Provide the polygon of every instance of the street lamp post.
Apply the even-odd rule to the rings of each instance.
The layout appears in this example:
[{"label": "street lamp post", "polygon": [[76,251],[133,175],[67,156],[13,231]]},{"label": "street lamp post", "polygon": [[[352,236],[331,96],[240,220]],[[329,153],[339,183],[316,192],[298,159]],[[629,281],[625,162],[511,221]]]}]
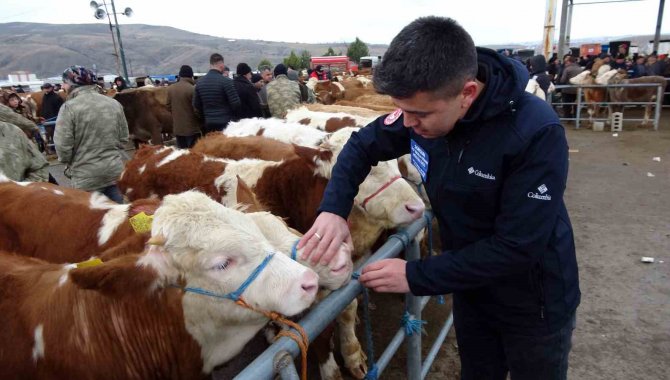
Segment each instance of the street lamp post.
[{"label": "street lamp post", "polygon": [[[119,45],[120,56],[123,69],[123,75],[126,83],[129,83],[129,79],[127,67],[125,57],[125,53],[123,47],[117,16],[115,8],[114,0],[110,0],[112,8],[112,14],[114,15],[114,19],[116,30],[117,38]],[[97,19],[101,19],[107,15],[106,9],[101,8],[106,6],[105,0],[103,0],[102,4],[98,4],[95,0],[90,2],[90,6],[96,10],[94,15]],[[132,8],[126,7],[122,13],[118,13],[129,17],[133,14]],[[111,21],[110,23],[110,29],[111,27]]]}]

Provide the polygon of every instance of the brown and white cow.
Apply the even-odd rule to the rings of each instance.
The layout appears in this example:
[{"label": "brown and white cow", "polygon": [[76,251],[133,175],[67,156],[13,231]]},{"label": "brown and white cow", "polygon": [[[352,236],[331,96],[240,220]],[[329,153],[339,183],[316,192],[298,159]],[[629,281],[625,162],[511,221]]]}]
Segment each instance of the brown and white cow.
[{"label": "brown and white cow", "polygon": [[90,193],[76,189],[66,188],[46,183],[13,182],[4,177],[0,177],[0,218],[0,249],[38,258],[54,263],[82,261],[105,251],[107,255],[114,256],[129,252],[140,252],[148,238],[148,234],[137,234],[129,223],[129,218],[143,211],[147,214],[152,214],[160,202],[156,199],[139,199],[130,204],[122,205],[116,204],[100,193]]},{"label": "brown and white cow", "polygon": [[379,116],[369,117],[363,117],[342,112],[332,112],[314,111],[310,110],[305,107],[301,107],[289,111],[286,116],[287,123],[297,123],[314,127],[325,132],[333,132],[346,127],[364,127],[376,119]]},{"label": "brown and white cow", "polygon": [[4,325],[0,335],[0,379],[203,379],[217,366],[234,357],[269,320],[266,316],[237,305],[233,300],[216,298],[196,293],[196,288],[221,295],[235,291],[263,261],[268,264],[242,294],[247,304],[259,309],[271,310],[290,316],[301,312],[314,301],[317,288],[317,274],[282,254],[269,255],[278,250],[268,242],[248,216],[238,211],[224,207],[197,191],[165,197],[155,214],[152,230],[152,244],[141,255],[126,255],[98,265],[82,267],[46,263],[37,259],[0,252],[0,322]]},{"label": "brown and white cow", "polygon": [[[122,180],[119,184],[122,190],[132,186],[134,196],[148,196],[152,190],[158,196],[172,186],[174,192],[190,187],[208,187],[207,183],[219,182],[225,188],[236,181],[238,175],[253,187],[260,202],[276,215],[286,217],[289,224],[303,233],[312,225],[332,168],[332,163],[353,130],[349,128],[337,132],[327,138],[323,146],[326,150],[295,146],[296,152],[302,158],[276,163],[253,160],[234,161],[217,159],[167,148],[142,148],[127,165]],[[372,170],[371,174],[362,185],[352,215],[362,214],[361,224],[370,225],[377,235],[367,234],[356,241],[362,248],[372,246],[381,230],[398,226],[420,216],[425,208],[419,198],[405,181],[393,181],[401,176],[396,163],[393,161],[380,164]],[[346,350],[345,365],[360,378],[364,374],[365,358],[352,328],[341,330],[341,342],[345,342],[345,347],[353,347]],[[216,163],[224,174],[217,179],[212,178],[208,181],[202,179],[201,173],[212,171]],[[217,188],[212,196],[225,202],[229,194]],[[199,163],[210,165],[204,170],[199,170]],[[358,236],[358,228],[352,228],[352,235]],[[374,195],[388,183],[389,188]],[[157,165],[160,169],[159,173],[152,169]],[[355,314],[355,304],[349,314]],[[284,131],[290,134],[285,124],[283,124]],[[413,215],[409,220],[402,215]],[[138,187],[147,186],[138,193]],[[371,199],[365,208],[366,199]],[[359,242],[365,240],[365,245]],[[303,129],[310,129],[299,125]]]},{"label": "brown and white cow", "polygon": [[223,133],[209,133],[209,134],[197,142],[191,151],[205,154],[221,158],[241,159],[242,158],[255,158],[270,161],[277,161],[289,159],[298,157],[292,145],[276,140],[259,136],[228,136]]},{"label": "brown and white cow", "polygon": [[[226,205],[234,205],[237,178],[244,180],[255,192],[260,202],[268,208],[273,214],[287,218],[289,225],[304,233],[312,224],[340,147],[334,141],[322,149],[294,146],[298,158],[279,162],[246,159],[238,161],[215,158],[188,151],[165,147],[161,148],[142,147],[128,163],[119,181],[119,186],[129,199],[159,197],[192,189],[200,190]],[[401,177],[396,162],[382,162],[374,168],[360,187],[355,200],[357,205],[364,208],[371,217],[390,228],[410,222],[420,217],[424,209],[423,203],[406,182],[395,180]],[[336,137],[347,138],[345,134],[340,134]]]},{"label": "brown and white cow", "polygon": [[[608,84],[612,85],[623,84],[656,84],[657,86],[633,87],[616,87],[608,89],[609,98],[611,102],[654,102],[657,100],[658,88],[661,85],[661,95],[667,86],[667,81],[664,77],[658,76],[647,76],[636,78],[627,78],[627,73],[622,70],[610,70],[597,80],[601,84]],[[640,127],[646,127],[651,119],[652,104],[645,105],[644,119]],[[613,104],[610,108],[610,112],[623,112],[624,105],[618,104]]]},{"label": "brown and white cow", "polygon": [[231,122],[222,133],[228,136],[238,137],[245,136],[261,136],[273,139],[287,143],[291,143],[304,146],[316,146],[322,143],[328,133],[312,128],[307,128],[297,123],[288,123],[283,119],[271,118],[267,119],[261,118],[252,118],[248,119],[243,119],[236,122]]},{"label": "brown and white cow", "polygon": [[[598,58],[594,63],[591,70],[586,70],[569,80],[571,84],[580,85],[598,85],[600,76],[601,77],[610,70],[610,65],[605,64],[604,61]],[[587,103],[587,111],[589,115],[589,122],[592,126],[594,116],[597,117],[600,115],[600,104],[607,100],[607,88],[588,87],[583,89],[585,102]]]}]

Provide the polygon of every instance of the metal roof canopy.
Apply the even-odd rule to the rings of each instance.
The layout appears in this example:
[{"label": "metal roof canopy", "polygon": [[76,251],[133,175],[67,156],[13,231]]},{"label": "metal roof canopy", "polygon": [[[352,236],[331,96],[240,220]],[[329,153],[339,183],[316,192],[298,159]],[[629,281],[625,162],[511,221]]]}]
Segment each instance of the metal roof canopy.
[{"label": "metal roof canopy", "polygon": [[[598,1],[593,1],[574,3],[574,0],[562,0],[562,6],[560,27],[559,36],[559,42],[557,52],[557,56],[561,59],[569,46],[570,40],[570,27],[572,16],[572,8],[577,5],[626,2],[637,1],[645,1],[643,0],[620,0]],[[665,0],[659,0],[659,8],[655,33],[654,44],[653,51],[657,52],[659,44],[660,38],[663,12]]]}]

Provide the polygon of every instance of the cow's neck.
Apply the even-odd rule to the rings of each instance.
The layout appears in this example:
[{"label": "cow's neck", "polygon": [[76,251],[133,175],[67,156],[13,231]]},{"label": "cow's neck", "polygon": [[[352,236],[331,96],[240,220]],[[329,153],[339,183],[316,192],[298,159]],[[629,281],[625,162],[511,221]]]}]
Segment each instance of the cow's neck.
[{"label": "cow's neck", "polygon": [[283,162],[280,166],[267,169],[263,176],[258,182],[255,188],[256,195],[261,203],[267,207],[274,214],[286,218],[289,225],[302,233],[306,233],[316,219],[318,207],[324,194],[328,179],[316,174],[312,163],[308,163],[303,157]]},{"label": "cow's neck", "polygon": [[355,263],[369,254],[372,247],[384,230],[384,228],[381,224],[371,220],[363,210],[361,210],[359,206],[354,205],[348,219],[349,227],[352,237],[354,247],[354,251],[352,254],[352,259]]},{"label": "cow's neck", "polygon": [[[203,379],[203,362],[199,345],[186,329],[184,321],[181,292],[176,289],[159,290],[147,295],[145,290],[122,296],[108,296],[96,291],[82,290],[70,282],[54,293],[52,302],[57,302],[59,307],[49,307],[49,302],[45,303],[47,310],[41,312],[46,318],[35,316],[37,321],[43,319],[45,350],[45,360],[49,360],[50,355],[62,357],[53,362],[69,363],[63,370],[75,378],[89,378],[92,373],[104,378],[106,373],[125,373],[124,378],[131,379],[166,378]],[[97,364],[96,369],[81,365],[88,358]],[[61,310],[64,314],[54,315],[56,310]],[[64,304],[67,300],[71,302],[69,306]]]},{"label": "cow's neck", "polygon": [[[268,318],[257,312],[249,310],[228,300],[221,300],[195,294],[187,294],[183,300],[184,319],[186,330],[198,343],[201,349],[203,364],[203,373],[210,373],[214,367],[227,361],[239,353],[242,349],[253,337],[259,331],[267,324]],[[219,310],[213,309],[219,306]]]}]

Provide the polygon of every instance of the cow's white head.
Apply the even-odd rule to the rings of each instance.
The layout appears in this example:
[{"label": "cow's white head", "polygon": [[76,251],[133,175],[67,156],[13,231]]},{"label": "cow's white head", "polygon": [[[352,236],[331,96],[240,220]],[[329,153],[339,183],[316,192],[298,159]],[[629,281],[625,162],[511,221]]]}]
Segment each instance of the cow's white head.
[{"label": "cow's white head", "polygon": [[[243,296],[247,303],[257,308],[276,311],[286,315],[294,315],[306,309],[314,300],[317,288],[318,276],[311,270],[289,259],[285,253],[281,253],[267,240],[251,218],[239,211],[222,206],[204,194],[194,191],[165,196],[161,206],[156,210],[152,227],[152,239],[160,239],[160,245],[153,245],[142,263],[152,266],[167,277],[174,277],[175,272],[181,277],[185,287],[202,289],[219,294],[226,294],[236,291],[263,261],[269,255],[276,253],[258,276],[244,291]],[[264,319],[226,300],[220,300],[187,292],[184,298],[185,313],[197,320],[209,319],[215,316],[219,323],[226,321],[244,321],[250,319]]]},{"label": "cow's white head", "polygon": [[[352,254],[352,248],[343,243],[328,267],[320,264],[313,265],[310,263],[299,260],[303,249],[296,250],[295,255],[296,259],[302,264],[314,269],[319,276],[319,285],[327,289],[334,290],[343,286],[349,282],[353,271]],[[248,214],[254,221],[266,238],[269,241],[282,252],[286,252],[290,255],[292,255],[295,245],[302,235],[297,231],[292,229],[280,218],[267,212],[258,212]]]},{"label": "cow's white head", "polygon": [[[421,217],[425,208],[425,204],[408,183],[403,180],[396,160],[381,162],[371,168],[370,173],[359,187],[359,190],[355,198],[355,205],[362,208],[372,218],[388,228],[396,227],[400,225],[409,223]],[[320,147],[333,151],[331,166],[325,165],[323,175],[329,179],[337,157],[352,134],[358,128],[343,128],[331,134]]]},{"label": "cow's white head", "polygon": [[574,77],[569,79],[569,82],[574,85],[586,85],[593,84],[593,79],[591,75],[591,71],[585,70],[580,73]]},{"label": "cow's white head", "polygon": [[595,80],[596,84],[603,85],[607,85],[612,78],[617,74],[617,70],[613,69],[606,72],[598,76]]}]

